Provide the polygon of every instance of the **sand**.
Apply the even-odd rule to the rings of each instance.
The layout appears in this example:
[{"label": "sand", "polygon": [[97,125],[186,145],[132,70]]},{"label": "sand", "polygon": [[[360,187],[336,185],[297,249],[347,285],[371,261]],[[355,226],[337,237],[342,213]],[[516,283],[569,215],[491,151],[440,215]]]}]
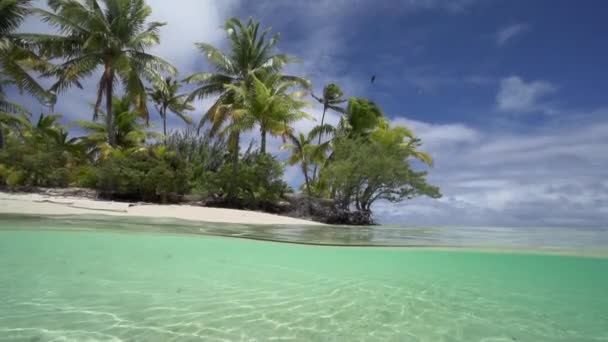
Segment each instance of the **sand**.
[{"label": "sand", "polygon": [[144,204],[133,204],[121,202],[93,200],[79,197],[65,197],[36,194],[17,194],[0,192],[0,214],[60,215],[97,214],[117,216],[159,218],[173,218],[198,221],[246,224],[284,224],[307,225],[321,225],[321,223],[300,219],[252,211],[203,207],[187,205],[166,205]]}]

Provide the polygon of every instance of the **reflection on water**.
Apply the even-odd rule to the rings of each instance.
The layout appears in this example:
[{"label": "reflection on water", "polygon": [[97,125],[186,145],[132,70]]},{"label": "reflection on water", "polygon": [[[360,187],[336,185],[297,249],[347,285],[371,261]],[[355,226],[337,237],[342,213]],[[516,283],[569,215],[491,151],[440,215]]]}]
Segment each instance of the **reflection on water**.
[{"label": "reflection on water", "polygon": [[569,249],[599,252],[608,248],[608,228],[586,228],[534,227],[516,228],[494,227],[412,227],[389,225],[360,227],[348,226],[330,226],[326,225],[312,226],[286,225],[251,225],[201,222],[172,219],[120,217],[120,218],[101,215],[58,216],[46,217],[15,215],[0,215],[0,229],[29,229],[38,222],[46,229],[71,230],[109,230],[113,231],[182,234],[210,235],[294,243],[347,246],[409,246],[432,247],[474,247],[540,249]]}]

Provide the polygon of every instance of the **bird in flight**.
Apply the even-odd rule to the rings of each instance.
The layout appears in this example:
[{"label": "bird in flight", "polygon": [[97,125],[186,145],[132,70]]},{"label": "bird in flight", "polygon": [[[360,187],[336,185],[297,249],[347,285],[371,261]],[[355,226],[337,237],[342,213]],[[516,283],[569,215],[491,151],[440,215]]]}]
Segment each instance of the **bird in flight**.
[{"label": "bird in flight", "polygon": [[376,78],[376,75],[373,75],[371,78],[371,83],[373,84]]}]

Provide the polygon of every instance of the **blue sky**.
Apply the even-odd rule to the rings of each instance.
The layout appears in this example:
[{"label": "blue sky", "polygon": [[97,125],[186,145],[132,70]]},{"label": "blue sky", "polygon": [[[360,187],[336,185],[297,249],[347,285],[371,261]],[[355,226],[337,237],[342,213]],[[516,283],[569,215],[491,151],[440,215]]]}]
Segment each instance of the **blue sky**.
[{"label": "blue sky", "polygon": [[[319,94],[324,84],[335,81],[350,95],[368,97],[379,103],[394,123],[408,125],[423,139],[425,148],[435,156],[436,165],[428,178],[442,188],[445,197],[437,201],[420,199],[398,204],[379,203],[375,209],[377,218],[384,223],[474,225],[512,225],[605,226],[608,215],[608,106],[608,46],[605,42],[608,30],[605,20],[608,4],[603,1],[573,1],[441,0],[365,1],[361,0],[263,1],[228,0],[218,1],[181,0],[177,1],[152,0],[154,19],[169,22],[163,31],[163,42],[154,52],[174,62],[184,75],[208,68],[203,56],[194,49],[193,42],[204,41],[225,48],[225,34],[220,27],[228,16],[253,17],[282,34],[280,49],[302,59],[301,63],[289,66],[288,72],[310,78]],[[70,119],[91,117],[87,104],[94,100],[95,78],[85,84],[85,91],[72,90],[62,96],[56,109]],[[291,184],[297,185],[303,179],[297,168],[288,168],[285,175]],[[22,31],[47,31],[46,27],[35,19],[29,19]],[[197,103],[198,110],[192,115],[198,118],[212,99]],[[315,122],[300,122],[297,127],[303,131],[310,129]],[[320,119],[320,108],[314,105],[309,112]],[[278,152],[280,141],[271,141],[271,149]],[[371,74],[378,76],[373,86],[369,81]],[[337,114],[330,114],[330,123],[338,120]],[[171,127],[179,127],[179,121],[170,121]]]}]

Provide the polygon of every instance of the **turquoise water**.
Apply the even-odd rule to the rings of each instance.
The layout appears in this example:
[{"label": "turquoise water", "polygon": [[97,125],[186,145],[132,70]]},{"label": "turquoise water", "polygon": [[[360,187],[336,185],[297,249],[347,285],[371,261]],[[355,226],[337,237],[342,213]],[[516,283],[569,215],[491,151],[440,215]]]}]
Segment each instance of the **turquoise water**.
[{"label": "turquoise water", "polygon": [[[555,229],[551,237],[539,237],[539,230],[475,229],[401,229],[376,227],[372,232],[345,228],[263,227],[160,222],[155,224],[144,220],[121,224],[110,219],[26,218],[4,216],[0,221],[0,341],[439,341],[608,341],[608,258],[604,257],[606,230],[569,230]],[[225,237],[219,235],[297,242],[320,243],[430,245],[435,247],[344,247],[292,244]],[[491,250],[478,251],[478,246],[491,246]],[[470,246],[456,248],[435,246]]]}]

